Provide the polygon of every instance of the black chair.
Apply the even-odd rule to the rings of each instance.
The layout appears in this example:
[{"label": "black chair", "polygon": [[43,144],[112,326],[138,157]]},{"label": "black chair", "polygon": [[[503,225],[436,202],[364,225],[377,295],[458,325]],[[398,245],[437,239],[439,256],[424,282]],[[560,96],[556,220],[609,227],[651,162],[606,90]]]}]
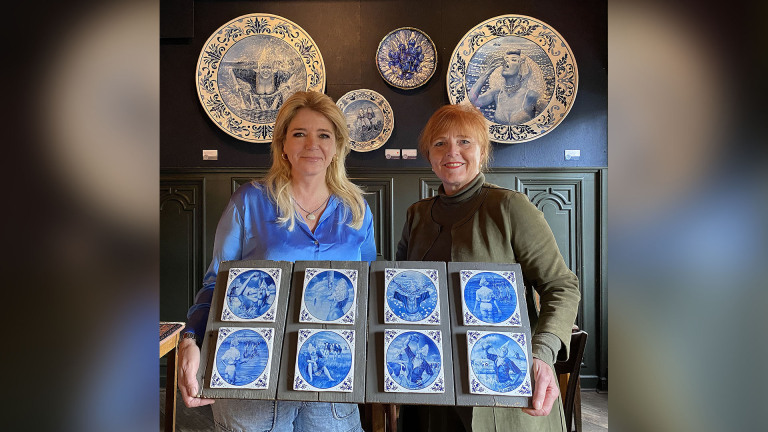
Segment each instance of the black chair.
[{"label": "black chair", "polygon": [[578,327],[574,326],[570,343],[570,354],[568,360],[556,362],[554,366],[555,370],[558,375],[569,374],[564,398],[563,402],[567,431],[572,432],[574,424],[577,432],[581,432],[581,415],[580,386],[580,370],[583,357],[588,336],[587,332],[578,329]]}]

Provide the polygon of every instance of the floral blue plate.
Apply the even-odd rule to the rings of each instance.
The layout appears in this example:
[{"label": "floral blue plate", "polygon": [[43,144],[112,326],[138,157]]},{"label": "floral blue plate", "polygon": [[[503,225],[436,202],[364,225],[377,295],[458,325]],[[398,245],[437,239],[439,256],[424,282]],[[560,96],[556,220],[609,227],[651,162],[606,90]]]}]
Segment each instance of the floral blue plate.
[{"label": "floral blue plate", "polygon": [[196,73],[196,86],[200,102],[211,120],[226,133],[241,140],[257,143],[271,143],[274,124],[278,111],[284,100],[297,91],[311,90],[321,92],[325,90],[326,73],[322,56],[314,41],[301,27],[283,17],[267,14],[247,14],[234,19],[223,25],[205,42],[199,57]]},{"label": "floral blue plate", "polygon": [[447,74],[447,89],[450,102],[454,104],[468,101],[480,109],[489,122],[489,132],[492,140],[501,143],[518,143],[534,140],[552,131],[566,116],[572,107],[578,88],[578,71],[572,51],[560,34],[548,25],[534,18],[521,15],[501,15],[487,20],[470,29],[461,40],[452,53]]},{"label": "floral blue plate", "polygon": [[402,89],[412,89],[422,86],[431,78],[435,71],[437,63],[436,49],[434,43],[425,33],[418,29],[410,27],[403,27],[392,31],[383,38],[378,47],[376,56],[377,68],[383,79],[392,86]]}]

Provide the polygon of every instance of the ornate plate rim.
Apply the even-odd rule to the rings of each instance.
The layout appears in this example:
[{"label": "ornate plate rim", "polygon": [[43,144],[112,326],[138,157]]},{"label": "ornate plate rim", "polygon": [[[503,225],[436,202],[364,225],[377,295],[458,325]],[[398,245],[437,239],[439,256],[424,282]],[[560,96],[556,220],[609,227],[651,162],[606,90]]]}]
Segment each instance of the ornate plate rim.
[{"label": "ornate plate rim", "polygon": [[[294,48],[303,62],[307,75],[306,89],[324,93],[326,82],[325,64],[318,46],[309,34],[300,26],[290,20],[278,15],[263,13],[250,13],[233,18],[218,28],[204,43],[199,55],[195,72],[195,81],[198,98],[204,110],[213,123],[230,136],[244,141],[256,143],[271,143],[274,123],[256,123],[242,118],[230,110],[224,101],[219,90],[217,73],[220,62],[233,45],[247,37],[266,34],[285,40],[289,39],[294,42],[289,44]],[[255,21],[262,19],[276,22],[274,26],[266,25],[264,21]],[[254,19],[250,24],[247,19]]]},{"label": "ornate plate rim", "polygon": [[[430,37],[423,30],[413,27],[400,27],[389,32],[382,38],[377,48],[375,57],[377,70],[383,80],[393,87],[404,90],[413,90],[426,84],[434,75],[437,69],[438,59],[437,55],[438,53],[436,46]],[[382,71],[382,68],[379,60],[379,56],[382,50],[384,42],[392,35],[403,30],[407,30],[418,33],[425,37],[432,47],[434,54],[434,61],[432,69],[426,78],[414,86],[400,86],[386,77]]]},{"label": "ornate plate rim", "polygon": [[[446,77],[446,86],[450,103],[454,104],[464,102],[469,103],[465,86],[465,79],[467,66],[473,54],[488,42],[503,36],[515,36],[524,38],[538,45],[548,55],[553,66],[555,86],[552,96],[545,110],[527,122],[513,125],[501,124],[488,120],[490,139],[494,142],[508,144],[520,143],[534,140],[550,132],[561,123],[571,109],[578,89],[578,71],[574,55],[570,47],[563,37],[550,25],[538,19],[526,15],[508,14],[490,18],[472,27],[461,39],[451,54]],[[504,25],[503,20],[510,20],[513,24]]]},{"label": "ornate plate rim", "polygon": [[356,89],[348,92],[338,99],[336,104],[346,116],[344,110],[352,101],[358,99],[349,100],[350,97],[363,93],[369,92],[374,99],[368,99],[377,105],[381,109],[384,116],[385,125],[381,132],[373,140],[358,142],[352,139],[350,130],[350,148],[355,151],[360,152],[366,152],[376,150],[385,144],[391,136],[394,126],[394,114],[390,105],[386,99],[376,91],[368,89]]}]

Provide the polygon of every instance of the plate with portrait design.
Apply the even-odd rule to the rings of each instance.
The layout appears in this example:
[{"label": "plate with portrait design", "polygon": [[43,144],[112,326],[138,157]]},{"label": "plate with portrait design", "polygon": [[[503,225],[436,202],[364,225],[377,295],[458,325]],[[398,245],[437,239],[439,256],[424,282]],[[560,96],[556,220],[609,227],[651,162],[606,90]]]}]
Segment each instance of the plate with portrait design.
[{"label": "plate with portrait design", "polygon": [[385,144],[390,137],[394,128],[394,117],[392,109],[387,100],[380,94],[372,90],[361,89],[348,92],[337,100],[336,104],[343,112],[349,130],[351,150],[362,152],[367,152],[377,149]]},{"label": "plate with portrait design", "polygon": [[297,91],[313,91],[324,92],[326,79],[325,65],[321,53],[313,40],[301,27],[287,19],[275,15],[254,13],[237,17],[222,26],[207,39],[199,55],[195,79],[199,100],[210,119],[226,133],[241,140],[256,143],[271,143],[274,124],[278,111],[284,100]]},{"label": "plate with portrait design", "polygon": [[425,84],[435,72],[437,64],[437,51],[433,42],[426,33],[416,28],[410,27],[403,27],[394,30],[387,34],[381,41],[377,49],[376,58],[377,69],[384,80],[389,84],[397,88],[407,90],[417,88]]},{"label": "plate with portrait design", "polygon": [[578,72],[573,53],[563,37],[552,27],[538,19],[522,15],[502,15],[487,20],[470,29],[460,41],[451,55],[447,75],[447,88],[449,99],[452,104],[468,102],[479,108],[488,121],[491,140],[495,142],[511,144],[534,140],[550,132],[562,122],[572,107],[578,89]]}]

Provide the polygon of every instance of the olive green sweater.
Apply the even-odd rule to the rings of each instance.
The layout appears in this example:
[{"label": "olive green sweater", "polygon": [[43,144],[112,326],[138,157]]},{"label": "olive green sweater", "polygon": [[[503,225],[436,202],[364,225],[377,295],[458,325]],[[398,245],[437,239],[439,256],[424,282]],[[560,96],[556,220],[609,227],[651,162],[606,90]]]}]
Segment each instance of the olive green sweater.
[{"label": "olive green sweater", "polygon": [[[458,195],[446,196],[441,186],[438,196],[420,200],[409,207],[401,239],[398,245],[396,260],[423,261],[440,235],[441,227],[432,215],[435,209],[462,203],[470,208],[463,208],[456,214],[462,214],[462,218],[451,225],[450,233],[450,262],[483,262],[520,263],[525,286],[536,290],[540,297],[538,314],[534,305],[531,293],[526,296],[533,335],[532,346],[533,355],[551,364],[558,351],[552,352],[552,335],[557,336],[564,348],[561,353],[567,355],[572,327],[576,317],[580,295],[577,277],[566,265],[559,251],[554,236],[541,211],[536,208],[524,194],[484,182],[484,177],[482,173]],[[446,200],[437,206],[438,200]]]}]

